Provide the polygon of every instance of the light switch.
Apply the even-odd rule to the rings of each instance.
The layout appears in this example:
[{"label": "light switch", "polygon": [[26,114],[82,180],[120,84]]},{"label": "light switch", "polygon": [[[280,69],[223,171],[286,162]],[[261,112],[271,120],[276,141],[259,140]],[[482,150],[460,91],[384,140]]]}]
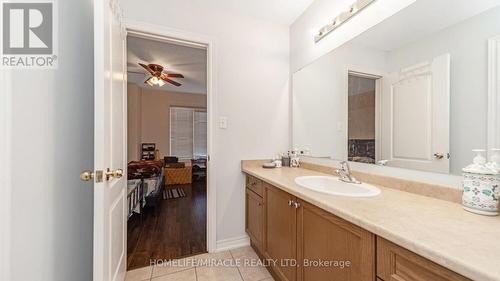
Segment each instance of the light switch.
[{"label": "light switch", "polygon": [[219,119],[219,128],[222,129],[227,129],[228,125],[228,118],[224,116],[221,116]]}]

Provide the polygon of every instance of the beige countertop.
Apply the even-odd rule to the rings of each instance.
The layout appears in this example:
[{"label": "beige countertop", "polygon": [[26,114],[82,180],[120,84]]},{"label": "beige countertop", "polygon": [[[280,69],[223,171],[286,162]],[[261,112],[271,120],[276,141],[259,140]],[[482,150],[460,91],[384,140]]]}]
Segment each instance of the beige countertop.
[{"label": "beige countertop", "polygon": [[464,211],[460,204],[444,201],[380,186],[381,192],[380,196],[369,198],[353,198],[329,195],[316,192],[301,187],[294,182],[295,177],[310,175],[328,175],[326,174],[301,168],[287,168],[265,169],[261,167],[261,161],[242,161],[242,171],[280,188],[285,191],[367,230],[471,279],[479,281],[500,281],[500,217],[490,217],[477,215]]}]

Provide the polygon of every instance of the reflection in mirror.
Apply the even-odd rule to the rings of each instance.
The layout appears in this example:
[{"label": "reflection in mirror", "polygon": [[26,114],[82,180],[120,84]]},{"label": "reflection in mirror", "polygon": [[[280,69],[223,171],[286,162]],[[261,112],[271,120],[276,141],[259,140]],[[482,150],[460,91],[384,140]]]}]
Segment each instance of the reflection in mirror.
[{"label": "reflection in mirror", "polygon": [[376,160],[376,128],[376,120],[375,99],[377,78],[364,75],[358,75],[354,73],[349,73],[348,78],[348,160],[356,162],[374,164]]},{"label": "reflection in mirror", "polygon": [[[312,157],[327,158],[434,172],[460,174],[461,169],[469,164],[473,156],[471,150],[475,148],[485,148],[487,139],[488,67],[488,39],[500,36],[500,0],[469,1],[465,0],[420,0],[293,74],[293,122],[292,142],[294,146],[309,152]],[[328,36],[336,36],[334,32]]]}]

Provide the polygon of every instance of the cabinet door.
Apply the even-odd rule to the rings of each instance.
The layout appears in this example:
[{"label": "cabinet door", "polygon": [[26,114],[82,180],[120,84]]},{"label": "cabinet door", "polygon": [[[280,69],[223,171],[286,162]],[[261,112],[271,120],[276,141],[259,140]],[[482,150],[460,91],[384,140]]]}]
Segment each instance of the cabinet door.
[{"label": "cabinet door", "polygon": [[246,188],[246,230],[253,244],[261,251],[262,247],[263,223],[263,202],[262,198],[252,191]]},{"label": "cabinet door", "polygon": [[371,233],[321,209],[305,202],[300,202],[301,206],[298,210],[297,219],[297,229],[298,237],[297,246],[298,262],[301,266],[298,267],[298,281],[374,281],[376,277],[375,270],[375,236]]},{"label": "cabinet door", "polygon": [[264,210],[265,214],[264,241],[264,257],[277,263],[271,264],[271,268],[281,281],[295,281],[296,279],[296,209],[288,203],[292,200],[296,200],[293,196],[264,182]]},{"label": "cabinet door", "polygon": [[463,281],[470,281],[470,280],[437,264],[434,263],[412,252],[396,245],[379,237],[377,239],[377,276],[386,281]]}]

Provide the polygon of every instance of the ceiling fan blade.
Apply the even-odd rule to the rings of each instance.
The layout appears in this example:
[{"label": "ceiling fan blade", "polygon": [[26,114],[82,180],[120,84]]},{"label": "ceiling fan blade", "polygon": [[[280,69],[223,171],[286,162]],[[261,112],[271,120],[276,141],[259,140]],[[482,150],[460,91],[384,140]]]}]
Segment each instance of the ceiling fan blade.
[{"label": "ceiling fan blade", "polygon": [[178,87],[182,85],[182,84],[172,80],[166,77],[163,77],[162,75],[161,79],[168,83],[173,84],[173,85]]},{"label": "ceiling fan blade", "polygon": [[183,78],[185,77],[181,74],[172,73],[168,73],[167,75],[166,73],[167,77],[178,78]]},{"label": "ceiling fan blade", "polygon": [[147,65],[141,63],[137,63],[149,72],[149,73],[153,75],[154,73],[154,71]]},{"label": "ceiling fan blade", "polygon": [[144,75],[144,72],[143,71],[139,71],[127,70],[128,73],[139,74]]},{"label": "ceiling fan blade", "polygon": [[185,77],[181,74],[171,73],[162,73],[161,76],[162,80],[164,78],[183,78]]}]

